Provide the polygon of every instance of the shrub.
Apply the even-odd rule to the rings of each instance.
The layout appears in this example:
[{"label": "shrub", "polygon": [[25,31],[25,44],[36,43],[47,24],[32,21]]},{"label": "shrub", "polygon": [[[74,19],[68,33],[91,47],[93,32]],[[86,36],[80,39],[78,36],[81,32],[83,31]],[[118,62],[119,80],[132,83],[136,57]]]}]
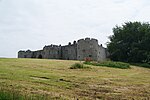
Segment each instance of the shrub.
[{"label": "shrub", "polygon": [[100,63],[96,62],[84,62],[84,64],[92,65],[97,66],[104,66],[108,67],[117,68],[125,69],[130,68],[130,65],[128,63],[118,62],[107,61],[105,62],[98,62]]},{"label": "shrub", "polygon": [[81,63],[77,63],[73,64],[70,68],[71,69],[79,69],[90,68],[87,66],[85,66]]}]

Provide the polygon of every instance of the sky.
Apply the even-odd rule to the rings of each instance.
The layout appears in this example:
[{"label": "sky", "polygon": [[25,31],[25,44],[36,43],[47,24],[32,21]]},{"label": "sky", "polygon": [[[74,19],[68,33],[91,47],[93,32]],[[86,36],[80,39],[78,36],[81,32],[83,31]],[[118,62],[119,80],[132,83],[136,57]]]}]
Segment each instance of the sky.
[{"label": "sky", "polygon": [[124,22],[133,21],[150,22],[150,0],[0,0],[0,57],[12,58],[16,58],[18,50],[37,50],[41,49],[46,45],[54,44],[59,45],[59,44],[67,46],[68,42],[72,42],[79,39],[89,37],[98,39],[99,43],[106,47],[106,43],[109,42],[108,36],[113,35],[112,28],[117,25],[121,26]]}]

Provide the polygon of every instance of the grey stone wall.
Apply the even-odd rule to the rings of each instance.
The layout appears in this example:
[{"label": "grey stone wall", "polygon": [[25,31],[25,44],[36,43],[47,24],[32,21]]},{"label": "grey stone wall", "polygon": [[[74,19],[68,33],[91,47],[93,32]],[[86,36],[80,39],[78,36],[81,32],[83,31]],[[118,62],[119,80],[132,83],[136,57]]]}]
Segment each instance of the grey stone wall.
[{"label": "grey stone wall", "polygon": [[105,61],[107,57],[106,50],[107,49],[101,46],[103,45],[99,45],[98,52],[98,61]]},{"label": "grey stone wall", "polygon": [[82,39],[78,40],[77,47],[77,59],[79,60],[83,60],[88,57],[89,57],[93,60],[97,60],[98,58],[97,51],[98,53],[98,41],[96,39],[84,38],[86,39]]},{"label": "grey stone wall", "polygon": [[18,54],[18,58],[43,58],[43,50],[33,51],[28,50],[26,51],[19,51]]},{"label": "grey stone wall", "polygon": [[70,44],[70,42],[68,45],[64,46],[62,46],[61,52],[63,53],[61,55],[62,59],[67,60],[77,60],[77,45],[74,41],[74,44]]},{"label": "grey stone wall", "polygon": [[21,50],[21,51],[18,52],[18,58],[26,58],[26,52]]},{"label": "grey stone wall", "polygon": [[61,46],[55,45],[51,45],[49,46],[45,46],[43,49],[43,58],[48,59],[60,59],[61,57]]},{"label": "grey stone wall", "polygon": [[34,58],[51,59],[56,59],[73,60],[83,60],[88,57],[95,61],[102,61],[106,60],[108,52],[107,53],[106,48],[102,47],[103,46],[98,44],[98,40],[96,39],[84,38],[86,39],[81,39],[76,42],[75,40],[72,44],[70,42],[68,45],[62,46],[55,45],[43,46],[45,47],[41,50],[35,51],[26,50],[28,51],[19,51],[18,54],[18,58]]},{"label": "grey stone wall", "polygon": [[44,58],[43,55],[43,50],[39,50],[37,51],[33,51],[32,58],[37,58],[41,59]]}]

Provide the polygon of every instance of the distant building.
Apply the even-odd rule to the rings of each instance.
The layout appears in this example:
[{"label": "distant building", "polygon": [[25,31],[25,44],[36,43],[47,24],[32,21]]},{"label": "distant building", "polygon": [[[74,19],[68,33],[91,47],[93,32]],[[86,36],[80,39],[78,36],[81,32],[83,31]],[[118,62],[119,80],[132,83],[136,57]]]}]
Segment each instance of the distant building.
[{"label": "distant building", "polygon": [[106,60],[107,56],[107,52],[106,48],[102,47],[103,46],[98,44],[98,40],[96,39],[84,38],[86,39],[81,39],[76,42],[75,40],[72,45],[69,41],[69,44],[64,46],[58,45],[60,46],[56,45],[52,45],[46,46],[41,50],[35,51],[26,50],[28,51],[19,51],[18,54],[18,58],[32,58],[49,59],[55,59],[72,60],[85,60],[86,58],[90,58],[91,60],[98,61],[102,61]]}]

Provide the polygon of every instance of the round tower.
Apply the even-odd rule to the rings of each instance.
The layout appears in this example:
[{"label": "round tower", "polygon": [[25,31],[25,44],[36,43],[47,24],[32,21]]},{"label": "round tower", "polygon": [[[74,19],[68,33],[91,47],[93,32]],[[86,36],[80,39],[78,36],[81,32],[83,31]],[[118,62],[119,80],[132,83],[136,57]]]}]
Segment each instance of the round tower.
[{"label": "round tower", "polygon": [[83,60],[87,58],[91,58],[93,60],[97,60],[97,56],[98,46],[98,40],[94,39],[86,38],[84,39],[82,39],[78,40],[77,47],[77,59],[79,60]]}]

